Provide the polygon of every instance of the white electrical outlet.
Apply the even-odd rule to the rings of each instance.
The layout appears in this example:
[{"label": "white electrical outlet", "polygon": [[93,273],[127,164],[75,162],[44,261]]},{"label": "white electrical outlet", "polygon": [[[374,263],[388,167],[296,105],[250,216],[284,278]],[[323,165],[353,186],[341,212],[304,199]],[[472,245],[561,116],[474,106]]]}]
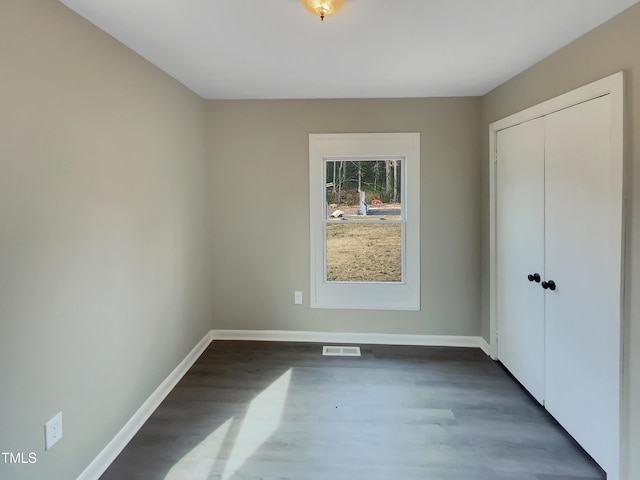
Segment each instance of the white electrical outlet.
[{"label": "white electrical outlet", "polygon": [[301,291],[295,291],[294,294],[294,304],[299,305],[301,305],[303,302],[303,292]]},{"label": "white electrical outlet", "polygon": [[49,449],[57,442],[61,439],[63,435],[62,420],[62,413],[60,412],[45,424],[45,450]]}]

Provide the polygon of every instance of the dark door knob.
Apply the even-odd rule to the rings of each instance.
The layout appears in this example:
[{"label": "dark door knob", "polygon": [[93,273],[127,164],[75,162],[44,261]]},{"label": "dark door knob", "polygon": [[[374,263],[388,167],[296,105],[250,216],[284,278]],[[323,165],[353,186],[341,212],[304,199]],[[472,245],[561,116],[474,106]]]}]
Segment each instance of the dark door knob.
[{"label": "dark door knob", "polygon": [[542,288],[544,289],[548,289],[553,291],[556,290],[556,285],[554,281],[552,280],[547,281],[543,281],[541,284]]},{"label": "dark door knob", "polygon": [[539,274],[537,273],[533,273],[535,274],[529,274],[528,276],[528,280],[532,282],[534,281],[538,283],[540,282],[541,278]]}]

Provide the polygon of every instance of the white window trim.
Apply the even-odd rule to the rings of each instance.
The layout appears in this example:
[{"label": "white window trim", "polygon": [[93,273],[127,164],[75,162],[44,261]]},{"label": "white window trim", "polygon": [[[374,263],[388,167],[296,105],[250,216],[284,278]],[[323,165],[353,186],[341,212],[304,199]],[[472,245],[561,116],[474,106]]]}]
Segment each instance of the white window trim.
[{"label": "white window trim", "polygon": [[[365,134],[309,134],[311,273],[310,304],[312,308],[367,309],[386,310],[420,310],[420,133],[369,133]],[[369,159],[382,157],[395,157],[403,160],[403,171],[404,213],[406,221],[403,257],[404,271],[403,282],[327,282],[325,275],[325,237],[323,216],[326,209],[326,191],[324,183],[324,160],[337,158]]]}]

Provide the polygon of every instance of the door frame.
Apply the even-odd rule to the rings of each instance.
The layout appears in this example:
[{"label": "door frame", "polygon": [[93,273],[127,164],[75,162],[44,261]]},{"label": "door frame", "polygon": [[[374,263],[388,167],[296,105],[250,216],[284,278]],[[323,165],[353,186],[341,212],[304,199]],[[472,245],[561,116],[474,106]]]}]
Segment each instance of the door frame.
[{"label": "door frame", "polygon": [[[611,242],[608,253],[612,270],[619,278],[619,282],[612,282],[607,293],[616,311],[618,334],[620,349],[618,403],[622,412],[622,392],[623,330],[624,260],[624,182],[623,178],[624,158],[623,120],[624,116],[624,72],[619,72],[531,107],[490,124],[489,131],[489,203],[490,235],[489,239],[490,279],[490,336],[489,341],[491,358],[497,361],[499,354],[499,338],[497,312],[497,270],[496,266],[497,252],[497,195],[497,133],[501,130],[541,117],[608,94],[611,99],[611,138],[610,149],[612,174],[611,179],[611,186],[615,199],[611,206],[609,229],[613,239],[620,235],[620,242]],[[619,479],[619,472],[612,472],[611,479]]]}]

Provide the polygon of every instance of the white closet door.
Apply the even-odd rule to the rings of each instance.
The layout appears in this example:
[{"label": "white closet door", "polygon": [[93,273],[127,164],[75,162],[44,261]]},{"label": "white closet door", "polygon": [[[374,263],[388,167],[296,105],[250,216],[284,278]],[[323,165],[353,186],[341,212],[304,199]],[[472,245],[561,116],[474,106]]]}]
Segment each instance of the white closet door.
[{"label": "white closet door", "polygon": [[619,338],[619,294],[612,297],[612,282],[620,286],[619,258],[612,258],[612,251],[620,256],[621,233],[611,232],[611,213],[621,208],[618,192],[613,187],[610,156],[610,99],[607,95],[546,116],[546,142],[545,165],[546,192],[545,213],[546,280],[553,280],[557,287],[555,291],[546,290],[546,330],[545,405],[548,410],[614,479],[618,474],[619,410],[618,400],[620,351]]},{"label": "white closet door", "polygon": [[544,170],[544,119],[540,118],[503,130],[497,133],[497,209],[496,213],[497,229],[497,284],[498,358],[506,367],[541,404],[544,397],[544,291],[538,282],[529,280],[528,275],[538,275],[544,279]]}]

